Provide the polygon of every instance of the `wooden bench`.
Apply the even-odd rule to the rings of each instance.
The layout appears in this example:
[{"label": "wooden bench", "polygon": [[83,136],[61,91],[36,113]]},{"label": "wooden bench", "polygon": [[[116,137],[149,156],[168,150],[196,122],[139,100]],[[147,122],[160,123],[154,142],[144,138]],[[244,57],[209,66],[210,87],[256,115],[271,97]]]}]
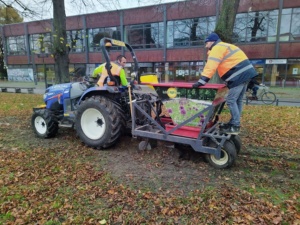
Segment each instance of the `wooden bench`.
[{"label": "wooden bench", "polygon": [[21,93],[21,89],[24,89],[28,91],[28,93],[33,94],[34,92],[35,87],[0,87],[1,91],[3,92],[7,92],[7,89],[14,89],[15,93]]}]

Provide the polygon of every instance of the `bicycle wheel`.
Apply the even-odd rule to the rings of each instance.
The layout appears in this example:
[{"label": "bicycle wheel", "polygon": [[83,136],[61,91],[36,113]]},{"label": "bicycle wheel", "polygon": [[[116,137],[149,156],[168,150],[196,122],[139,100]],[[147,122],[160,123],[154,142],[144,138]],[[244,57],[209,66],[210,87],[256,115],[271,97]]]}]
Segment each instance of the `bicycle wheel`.
[{"label": "bicycle wheel", "polygon": [[272,92],[265,92],[262,96],[261,98],[263,102],[264,103],[268,105],[273,104],[276,100],[276,95]]}]

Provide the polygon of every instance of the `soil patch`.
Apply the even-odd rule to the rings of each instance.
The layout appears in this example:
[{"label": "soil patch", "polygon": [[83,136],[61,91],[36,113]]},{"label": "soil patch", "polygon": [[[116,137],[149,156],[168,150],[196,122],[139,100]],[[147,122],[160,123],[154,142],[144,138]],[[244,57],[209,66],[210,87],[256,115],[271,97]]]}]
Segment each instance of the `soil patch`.
[{"label": "soil patch", "polygon": [[96,150],[85,147],[78,138],[74,130],[69,128],[60,128],[58,135],[54,138],[50,139],[41,139],[36,137],[31,128],[30,119],[26,120],[15,118],[0,118],[0,134],[5,134],[5,139],[1,139],[0,149],[9,150],[18,146],[24,149],[42,149],[53,150],[53,152],[59,152],[73,145],[74,151],[83,151],[83,149],[90,151],[90,159],[96,170],[105,170],[115,180],[121,184],[128,186],[134,189],[142,189],[157,192],[175,192],[187,194],[191,191],[211,187],[221,188],[224,185],[235,185],[247,189],[256,186],[264,186],[264,188],[277,188],[283,191],[284,187],[289,186],[291,192],[300,188],[299,162],[299,158],[291,157],[287,154],[276,154],[276,151],[272,149],[260,148],[260,149],[243,146],[234,166],[229,169],[221,170],[212,168],[209,164],[204,161],[203,154],[195,152],[188,147],[182,146],[179,148],[174,148],[172,144],[165,142],[158,142],[158,146],[150,150],[141,151],[137,149],[141,140],[124,135],[116,145],[107,150]]}]

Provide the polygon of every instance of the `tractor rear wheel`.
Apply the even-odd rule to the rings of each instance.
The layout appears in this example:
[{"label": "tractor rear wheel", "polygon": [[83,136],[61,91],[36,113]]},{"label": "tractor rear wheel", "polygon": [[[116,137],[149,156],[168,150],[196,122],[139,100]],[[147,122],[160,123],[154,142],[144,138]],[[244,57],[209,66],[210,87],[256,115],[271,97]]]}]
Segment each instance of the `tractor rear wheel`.
[{"label": "tractor rear wheel", "polygon": [[49,138],[53,137],[57,134],[58,130],[58,123],[56,118],[49,110],[45,109],[35,110],[34,112],[31,119],[31,123],[35,133],[36,133],[38,137],[45,138]]},{"label": "tractor rear wheel", "polygon": [[118,105],[108,98],[101,96],[94,96],[83,101],[79,106],[76,115],[75,123],[75,127],[77,134],[80,138],[87,146],[92,147],[98,149],[102,149],[107,148],[115,144],[121,135],[123,131],[124,123],[124,118],[122,115],[122,111]]}]

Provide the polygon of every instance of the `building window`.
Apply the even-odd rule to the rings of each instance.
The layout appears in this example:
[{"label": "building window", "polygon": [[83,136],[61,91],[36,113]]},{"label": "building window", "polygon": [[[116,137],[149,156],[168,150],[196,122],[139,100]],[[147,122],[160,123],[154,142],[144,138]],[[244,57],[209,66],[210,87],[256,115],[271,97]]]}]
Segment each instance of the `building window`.
[{"label": "building window", "polygon": [[151,23],[149,24],[131,25],[125,27],[125,41],[129,43],[132,47],[133,48],[137,49],[142,48],[140,49],[155,48],[161,48],[163,45],[163,40],[164,34],[163,27],[163,23]]},{"label": "building window", "polygon": [[246,30],[247,24],[247,13],[240,13],[236,15],[234,28],[233,33],[233,42],[246,42],[246,34],[247,28]]},{"label": "building window", "polygon": [[[97,52],[101,51],[100,46],[100,40],[104,37],[110,38],[118,40],[121,40],[121,35],[120,28],[118,27],[109,27],[107,28],[96,28],[90,29],[88,30],[89,50],[91,52]],[[113,47],[112,50],[114,50],[118,49],[118,47]]]},{"label": "building window", "polygon": [[25,36],[15,36],[13,37],[8,37],[7,40],[7,54],[10,55],[25,55],[27,51],[25,43]]},{"label": "building window", "polygon": [[273,10],[268,12],[267,28],[267,41],[270,42],[274,42],[276,41],[278,25],[278,10]]},{"label": "building window", "polygon": [[46,33],[42,34],[34,34],[30,35],[30,47],[31,53],[37,54],[44,53],[51,53],[52,51],[52,45],[51,34],[49,33]]},{"label": "building window", "polygon": [[282,10],[282,14],[280,30],[280,41],[291,41],[300,40],[300,8],[287,8],[289,9],[284,9]]},{"label": "building window", "polygon": [[67,40],[68,46],[70,50],[70,53],[80,52],[84,52],[85,50],[85,34],[84,30],[70,30],[72,31],[67,31]]},{"label": "building window", "polygon": [[55,74],[54,65],[45,64],[43,65],[39,64],[41,65],[36,65],[36,69],[37,79],[38,82],[45,82],[46,84],[55,83]]},{"label": "building window", "polygon": [[291,32],[293,40],[300,40],[300,8],[294,8],[293,10],[291,26]]},{"label": "building window", "polygon": [[275,42],[276,38],[278,21],[278,10],[274,10],[270,11],[267,11],[243,13],[237,14],[234,27],[234,42]]},{"label": "building window", "polygon": [[211,17],[195,18],[191,19],[172,21],[168,21],[167,26],[168,27],[167,32],[167,47],[193,46],[199,46],[204,44],[204,40],[207,35],[214,31],[216,23],[215,15]]},{"label": "building window", "polygon": [[284,87],[286,86],[295,87],[300,87],[300,59],[288,59],[287,62],[287,69],[286,73],[281,74],[282,79],[283,77],[283,82],[285,82],[281,85]]}]

